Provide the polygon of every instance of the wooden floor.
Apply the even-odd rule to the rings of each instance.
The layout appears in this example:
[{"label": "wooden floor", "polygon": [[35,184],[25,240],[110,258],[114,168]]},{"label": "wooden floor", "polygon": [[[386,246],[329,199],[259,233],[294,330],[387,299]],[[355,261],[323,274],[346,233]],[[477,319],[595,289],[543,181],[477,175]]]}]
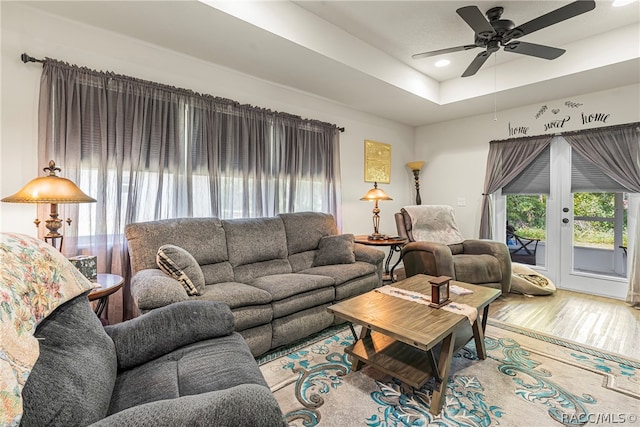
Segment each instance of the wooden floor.
[{"label": "wooden floor", "polygon": [[[490,305],[489,317],[502,322],[548,334],[586,345],[640,360],[640,311],[619,300],[596,296],[565,290],[558,289],[554,295],[529,297],[518,294],[510,294],[501,297]],[[400,267],[397,271],[397,280],[405,279],[404,269]]]},{"label": "wooden floor", "polygon": [[491,304],[488,317],[502,322],[545,333],[636,359],[640,359],[640,311],[619,300],[612,299],[559,289],[554,295],[529,297],[516,294],[509,294],[500,298]]}]

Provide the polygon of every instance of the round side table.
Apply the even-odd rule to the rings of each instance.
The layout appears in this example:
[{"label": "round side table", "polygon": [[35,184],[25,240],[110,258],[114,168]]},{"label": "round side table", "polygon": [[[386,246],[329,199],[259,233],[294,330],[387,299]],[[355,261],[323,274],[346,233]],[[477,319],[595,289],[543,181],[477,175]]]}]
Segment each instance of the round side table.
[{"label": "round side table", "polygon": [[[355,238],[355,243],[358,243],[371,246],[389,247],[389,253],[385,262],[385,274],[386,278],[382,278],[392,282],[396,282],[394,272],[395,269],[402,259],[401,251],[403,245],[409,240],[402,238],[391,238],[376,240],[369,239],[367,235],[357,235]],[[393,266],[389,268],[394,252],[399,252],[400,256]]]},{"label": "round side table", "polygon": [[98,301],[94,309],[96,314],[100,319],[104,310],[108,305],[108,299],[110,295],[121,289],[124,283],[123,277],[115,274],[97,274],[97,278],[92,281],[98,283],[99,287],[93,289],[88,295],[89,302],[96,300]]}]

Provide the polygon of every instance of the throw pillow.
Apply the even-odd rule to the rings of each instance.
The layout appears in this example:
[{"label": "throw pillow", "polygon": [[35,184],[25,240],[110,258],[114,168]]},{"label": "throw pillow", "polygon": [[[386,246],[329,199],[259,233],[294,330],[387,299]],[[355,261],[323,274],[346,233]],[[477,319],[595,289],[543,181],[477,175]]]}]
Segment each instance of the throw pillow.
[{"label": "throw pillow", "polygon": [[165,244],[158,249],[156,260],[158,266],[164,272],[180,282],[189,296],[200,295],[204,292],[205,284],[204,276],[198,263],[190,253],[181,247],[169,244]]},{"label": "throw pillow", "polygon": [[339,264],[348,264],[356,262],[354,248],[355,246],[353,234],[342,234],[342,235],[323,236],[319,242],[318,251],[315,256],[313,264],[315,266],[319,266]]},{"label": "throw pillow", "polygon": [[0,409],[0,425],[19,425],[23,412],[22,390],[39,355],[39,344],[33,335],[38,324],[62,304],[97,286],[85,277],[54,247],[44,242],[28,236],[14,233],[0,233],[0,353],[6,356],[0,358]]}]

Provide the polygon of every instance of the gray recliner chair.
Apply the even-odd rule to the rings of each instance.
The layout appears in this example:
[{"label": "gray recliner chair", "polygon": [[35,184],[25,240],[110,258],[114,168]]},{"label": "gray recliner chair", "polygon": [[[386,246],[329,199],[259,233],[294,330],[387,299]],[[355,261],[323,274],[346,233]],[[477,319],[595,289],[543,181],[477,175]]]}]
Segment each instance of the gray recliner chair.
[{"label": "gray recliner chair", "polygon": [[35,335],[40,341],[40,354],[23,389],[24,412],[20,426],[179,426],[285,426],[280,408],[268,387],[244,339],[233,331],[233,317],[227,304],[209,301],[190,301],[175,303],[129,321],[104,328],[91,308],[85,293],[60,306],[37,327]]},{"label": "gray recliner chair", "polygon": [[[460,234],[456,225],[452,207],[443,205],[420,205],[418,206],[408,206],[395,213],[395,220],[399,236],[410,240],[402,249],[402,258],[407,278],[420,273],[435,276],[448,276],[458,281],[500,289],[504,295],[511,291],[511,261],[507,244],[498,241],[471,239],[464,239]],[[428,235],[429,240],[420,240]]]}]

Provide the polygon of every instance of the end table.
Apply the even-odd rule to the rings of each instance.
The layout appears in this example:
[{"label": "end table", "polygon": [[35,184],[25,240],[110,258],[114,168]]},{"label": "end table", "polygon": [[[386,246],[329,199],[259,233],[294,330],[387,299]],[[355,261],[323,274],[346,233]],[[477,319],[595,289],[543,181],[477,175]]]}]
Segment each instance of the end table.
[{"label": "end table", "polygon": [[395,269],[402,259],[401,254],[390,270],[390,265],[393,254],[397,252],[401,253],[402,247],[408,240],[404,238],[389,238],[378,240],[369,239],[367,235],[355,235],[355,243],[358,243],[371,246],[389,247],[389,253],[385,262],[385,276],[382,280],[390,280],[392,283],[396,281],[394,273]]},{"label": "end table", "polygon": [[93,280],[101,286],[93,289],[88,295],[89,302],[90,301],[98,300],[94,310],[97,316],[102,319],[101,317],[104,310],[108,305],[108,299],[110,295],[121,289],[124,283],[123,277],[115,274],[97,274],[97,278]]}]

